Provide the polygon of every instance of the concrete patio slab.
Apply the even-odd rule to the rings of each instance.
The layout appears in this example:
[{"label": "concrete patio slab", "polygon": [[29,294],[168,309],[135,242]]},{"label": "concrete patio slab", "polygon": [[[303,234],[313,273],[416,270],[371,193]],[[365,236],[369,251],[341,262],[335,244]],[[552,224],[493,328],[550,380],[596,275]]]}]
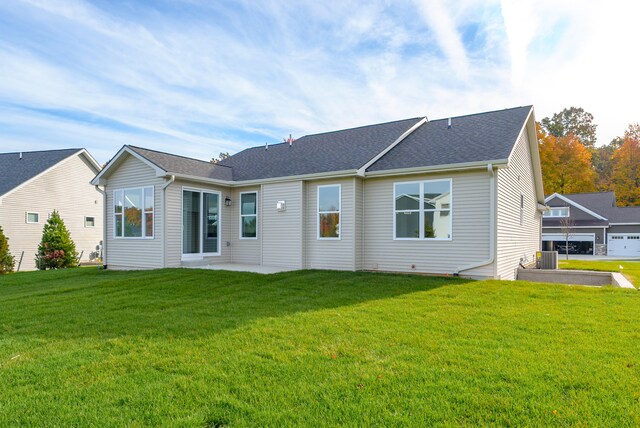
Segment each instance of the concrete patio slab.
[{"label": "concrete patio slab", "polygon": [[181,267],[195,269],[222,270],[244,272],[249,272],[263,274],[271,274],[295,270],[293,269],[278,267],[271,267],[259,265],[234,263],[225,263],[221,264],[209,264],[205,265],[185,264]]}]

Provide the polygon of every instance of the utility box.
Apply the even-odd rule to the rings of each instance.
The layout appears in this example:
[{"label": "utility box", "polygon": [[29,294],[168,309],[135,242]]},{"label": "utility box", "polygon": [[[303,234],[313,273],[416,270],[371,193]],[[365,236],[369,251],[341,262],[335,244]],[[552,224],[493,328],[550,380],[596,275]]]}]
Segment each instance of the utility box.
[{"label": "utility box", "polygon": [[536,263],[536,267],[539,269],[558,269],[558,251],[540,251],[536,253],[537,260]]}]

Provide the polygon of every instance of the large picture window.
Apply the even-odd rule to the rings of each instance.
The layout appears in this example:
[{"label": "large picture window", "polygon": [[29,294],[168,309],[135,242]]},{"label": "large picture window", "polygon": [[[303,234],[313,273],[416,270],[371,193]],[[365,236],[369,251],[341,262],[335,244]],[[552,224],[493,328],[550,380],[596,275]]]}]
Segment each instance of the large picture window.
[{"label": "large picture window", "polygon": [[434,180],[415,182],[395,183],[394,188],[394,239],[441,239],[446,240],[451,239],[452,219],[451,213],[452,207],[451,188],[452,184],[450,179]]},{"label": "large picture window", "polygon": [[340,239],[340,221],[341,199],[341,185],[323,185],[318,187],[318,239]]},{"label": "large picture window", "polygon": [[257,193],[255,192],[240,193],[240,225],[241,233],[240,238],[245,239],[257,239]]},{"label": "large picture window", "polygon": [[154,208],[154,191],[153,187],[145,187],[143,188],[123,189],[114,191],[114,237],[119,238],[153,238]]}]

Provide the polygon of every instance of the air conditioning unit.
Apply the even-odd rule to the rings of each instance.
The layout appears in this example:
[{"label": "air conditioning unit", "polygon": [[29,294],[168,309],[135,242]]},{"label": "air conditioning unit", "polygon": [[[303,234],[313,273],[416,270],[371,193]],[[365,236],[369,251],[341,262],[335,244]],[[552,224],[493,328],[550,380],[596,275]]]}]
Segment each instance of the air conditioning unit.
[{"label": "air conditioning unit", "polygon": [[537,253],[537,262],[536,264],[538,269],[558,269],[558,251],[541,251]]}]

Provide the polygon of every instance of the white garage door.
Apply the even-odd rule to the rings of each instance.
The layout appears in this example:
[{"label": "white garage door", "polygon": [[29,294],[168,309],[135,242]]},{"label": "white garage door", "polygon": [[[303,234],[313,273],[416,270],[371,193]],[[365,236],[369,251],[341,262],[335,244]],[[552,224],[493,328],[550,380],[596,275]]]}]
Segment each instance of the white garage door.
[{"label": "white garage door", "polygon": [[607,250],[608,255],[613,256],[636,257],[640,257],[640,234],[633,234],[613,233],[608,235]]}]

